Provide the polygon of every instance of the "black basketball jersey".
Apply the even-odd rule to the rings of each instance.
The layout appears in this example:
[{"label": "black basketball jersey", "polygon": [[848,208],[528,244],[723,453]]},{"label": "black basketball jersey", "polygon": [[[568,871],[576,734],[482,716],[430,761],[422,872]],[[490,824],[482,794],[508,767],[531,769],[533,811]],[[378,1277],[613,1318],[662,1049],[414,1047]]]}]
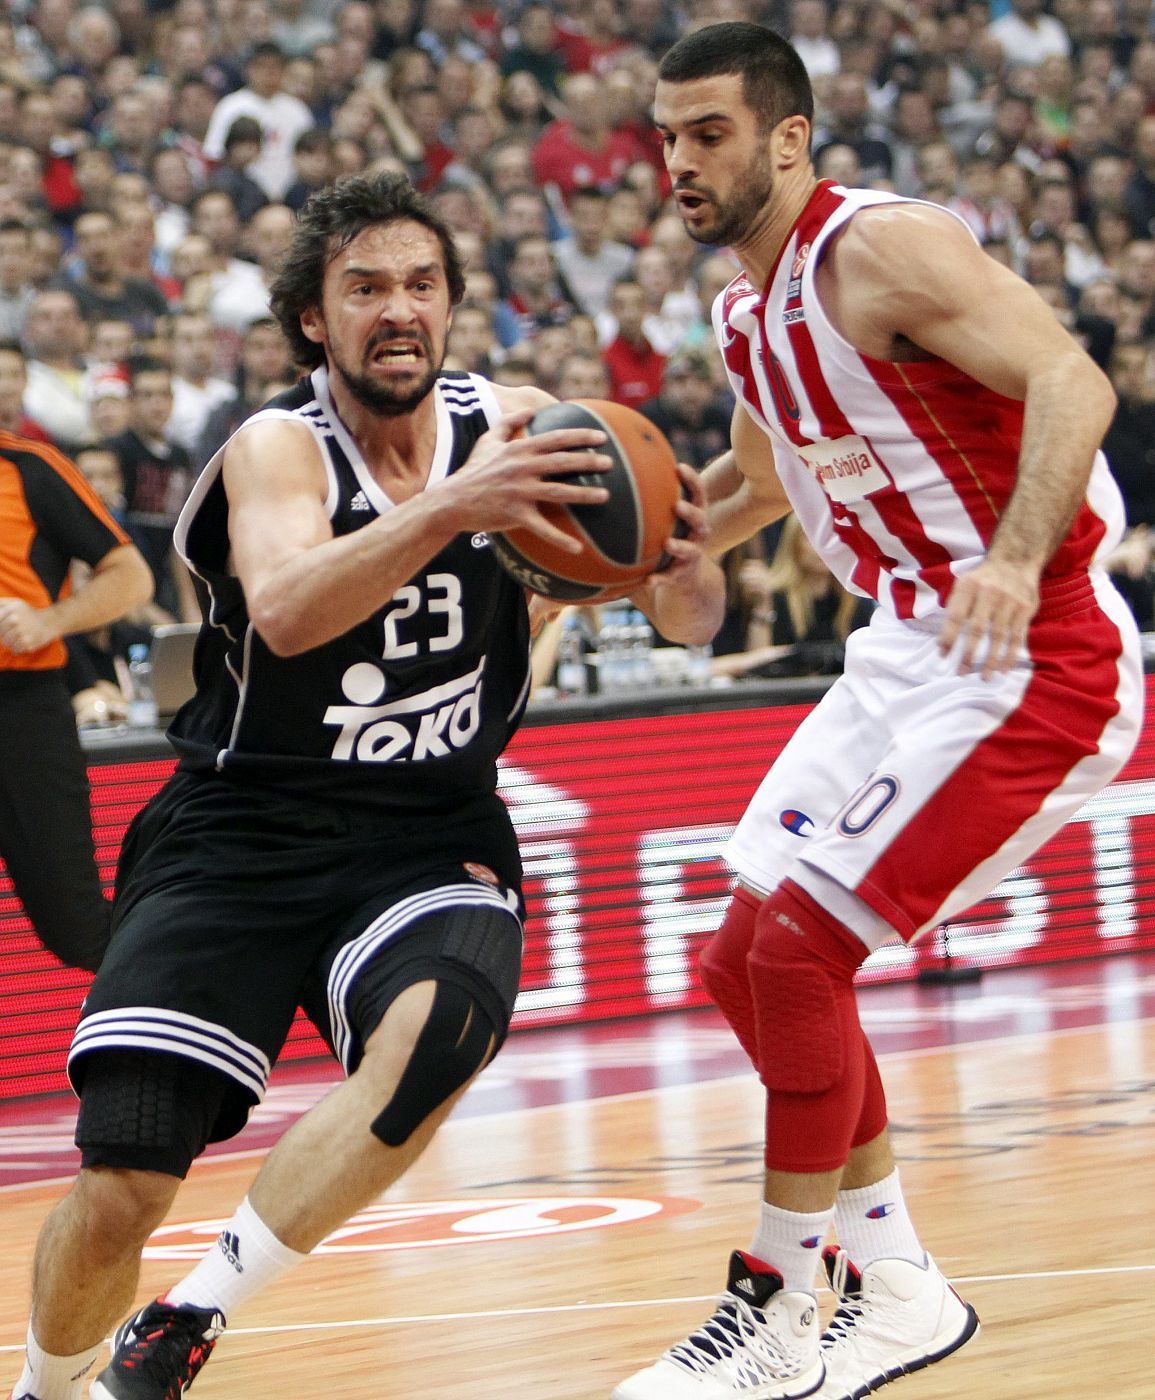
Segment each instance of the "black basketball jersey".
[{"label": "black basketball jersey", "polygon": [[[269,650],[250,622],[240,581],[229,571],[228,504],[221,473],[223,447],[207,465],[179,521],[176,543],[198,582],[204,618],[195,657],[196,694],[176,716],[169,733],[184,765],[349,800],[393,807],[438,805],[495,788],[496,760],[516,728],[529,693],[528,616],[523,592],[497,563],[485,533],[460,534],[372,616],[342,636],[297,656],[278,657]],[[323,367],[271,401],[253,418],[288,418],[308,425],[321,449],[329,479],[326,509],[335,535],[349,534],[393,508],[334,409]],[[501,415],[490,384],[477,375],[445,372],[434,385],[437,434],[428,487],[461,468],[475,442]]]}]

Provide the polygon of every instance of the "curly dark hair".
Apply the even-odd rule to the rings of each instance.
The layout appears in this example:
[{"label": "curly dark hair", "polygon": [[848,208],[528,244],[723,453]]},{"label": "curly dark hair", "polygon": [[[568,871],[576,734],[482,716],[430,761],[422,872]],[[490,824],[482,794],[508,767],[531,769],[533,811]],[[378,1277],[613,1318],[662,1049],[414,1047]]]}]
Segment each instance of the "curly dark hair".
[{"label": "curly dark hair", "polygon": [[435,234],[441,246],[451,305],[457,305],[464,295],[465,282],[462,262],[450,229],[404,175],[383,173],[371,176],[349,175],[314,193],[301,210],[290,249],[270,289],[270,308],[289,342],[296,363],[308,371],[324,363],[323,348],[306,337],[299,322],[303,311],[321,304],[324,273],[329,263],[365,229],[407,220],[424,225]]}]

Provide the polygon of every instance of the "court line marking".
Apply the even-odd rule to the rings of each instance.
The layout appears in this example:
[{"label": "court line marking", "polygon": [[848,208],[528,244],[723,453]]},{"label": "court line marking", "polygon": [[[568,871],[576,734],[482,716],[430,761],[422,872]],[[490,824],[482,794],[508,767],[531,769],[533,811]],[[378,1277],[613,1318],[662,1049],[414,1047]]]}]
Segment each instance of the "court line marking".
[{"label": "court line marking", "polygon": [[[748,1072],[653,1087],[620,1093],[527,1106],[449,1119],[438,1131],[438,1139],[449,1130],[482,1122],[499,1122],[507,1118],[577,1107],[625,1102],[702,1086],[754,1080],[753,1069]],[[875,1053],[880,1062],[926,1058],[933,1055],[956,1054],[969,1050],[1016,1044],[1020,1046],[1061,1037],[1108,1032],[1113,1025],[1124,1024],[1129,1027],[1155,1026],[1155,1017],[1144,1016],[1118,1023],[1107,1021],[1067,1028],[1063,1027],[1005,1036],[994,1036],[981,1040],[955,1042]],[[273,1142],[263,1147],[203,1156],[194,1161],[191,1171],[200,1172],[215,1166],[253,1160],[267,1156],[274,1146]],[[42,1178],[0,1186],[0,1196],[21,1191],[30,1192],[46,1187],[71,1186],[76,1177],[74,1172],[68,1175]],[[333,1080],[333,1088],[345,1081]],[[292,1126],[290,1121],[283,1131]]]},{"label": "court line marking", "polygon": [[[417,1324],[490,1319],[514,1319],[536,1316],[656,1307],[673,1307],[714,1302],[718,1293],[680,1297],[625,1300],[431,1314],[404,1315],[227,1329],[227,1336],[260,1336],[413,1325]],[[1155,1273],[1154,1264],[1007,1273],[1001,1274],[952,1276],[952,1282],[961,1285],[1007,1283],[1017,1284],[1032,1280],[1060,1279]],[[0,1353],[24,1352],[25,1342],[14,1344],[0,1344]]]}]

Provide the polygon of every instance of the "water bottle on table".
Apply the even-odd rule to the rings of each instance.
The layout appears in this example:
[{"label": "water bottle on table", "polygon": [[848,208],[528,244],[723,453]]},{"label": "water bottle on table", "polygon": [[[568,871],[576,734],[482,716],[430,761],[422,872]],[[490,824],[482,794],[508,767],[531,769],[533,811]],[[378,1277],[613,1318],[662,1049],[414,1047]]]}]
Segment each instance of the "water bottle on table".
[{"label": "water bottle on table", "polygon": [[130,727],[147,728],[157,727],[158,714],[153,685],[153,671],[149,647],[143,643],[136,643],[128,648],[128,666],[130,682],[130,693],[128,699],[127,720]]}]

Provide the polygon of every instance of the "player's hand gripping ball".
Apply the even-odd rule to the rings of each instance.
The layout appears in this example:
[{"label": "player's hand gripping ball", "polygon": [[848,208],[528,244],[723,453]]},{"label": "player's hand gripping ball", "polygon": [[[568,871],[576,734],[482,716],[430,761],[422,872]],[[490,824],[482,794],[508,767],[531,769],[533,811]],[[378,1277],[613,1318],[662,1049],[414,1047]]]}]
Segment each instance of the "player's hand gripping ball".
[{"label": "player's hand gripping ball", "polygon": [[684,525],[675,511],[682,492],[674,451],[662,432],[637,411],[610,401],[590,399],[553,403],[537,412],[524,431],[532,435],[563,428],[597,428],[605,432],[608,440],[596,450],[614,461],[609,471],[577,471],[554,478],[561,481],[607,488],[609,496],[603,503],[566,506],[548,503],[541,506],[541,513],[555,526],[582,545],[580,553],[568,553],[523,527],[490,536],[499,563],[523,586],[533,592],[561,602],[603,602],[632,593],[651,574],[669,563],[663,547],[667,537],[684,533]]}]

